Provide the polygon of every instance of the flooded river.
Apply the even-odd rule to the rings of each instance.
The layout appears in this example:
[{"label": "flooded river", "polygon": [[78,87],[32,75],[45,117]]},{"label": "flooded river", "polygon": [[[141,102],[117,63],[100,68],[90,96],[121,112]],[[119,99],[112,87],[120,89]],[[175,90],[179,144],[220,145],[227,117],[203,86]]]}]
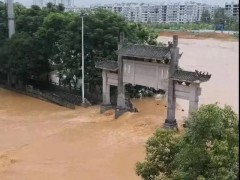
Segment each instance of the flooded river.
[{"label": "flooded river", "polygon": [[[179,43],[180,53],[183,52],[181,59],[179,60],[179,64],[183,69],[192,71],[197,70],[208,72],[213,75],[209,81],[201,84],[202,90],[202,94],[200,97],[200,104],[206,104],[218,102],[222,105],[226,104],[232,106],[235,111],[238,112],[239,103],[238,101],[239,91],[238,87],[239,83],[239,41],[223,41],[212,39],[204,39],[200,40],[194,39],[179,39]],[[157,41],[165,42],[172,41],[172,37],[159,37]],[[188,108],[187,101],[179,100],[178,99],[178,103],[182,105],[185,109]]]},{"label": "flooded river", "polygon": [[[29,97],[2,89],[0,89],[0,180],[40,180],[44,179],[55,180],[113,180],[139,180],[135,173],[135,165],[137,161],[143,161],[145,154],[144,144],[149,135],[150,137],[157,127],[161,127],[166,115],[166,101],[159,101],[149,98],[141,100],[133,100],[134,105],[138,108],[139,113],[127,113],[117,120],[114,120],[114,111],[109,111],[103,114],[99,114],[99,106],[94,106],[86,109],[80,107],[75,110],[71,110]],[[210,40],[188,40],[180,39],[180,51],[184,52],[179,65],[188,70],[192,70],[196,69],[208,71],[213,74],[210,81],[202,84],[203,89],[200,103],[204,104],[218,101],[222,104],[228,104],[238,109],[238,42]],[[179,105],[177,113],[178,121],[187,114],[187,102],[182,101],[178,101]],[[168,41],[169,37],[161,37],[161,41]]]},{"label": "flooded river", "polygon": [[1,103],[0,132],[0,179],[38,179],[36,180],[49,179],[53,180],[66,179],[74,180],[81,179],[91,180],[98,179],[139,179],[135,174],[134,168],[136,162],[144,158],[144,143],[149,136],[154,132],[157,127],[161,127],[166,115],[165,101],[155,101],[154,99],[132,100],[141,113],[127,113],[117,120],[114,119],[114,111],[109,111],[104,114],[99,115],[99,107],[95,106],[85,109],[80,107],[75,110],[70,110],[32,98],[1,89],[0,94]]}]

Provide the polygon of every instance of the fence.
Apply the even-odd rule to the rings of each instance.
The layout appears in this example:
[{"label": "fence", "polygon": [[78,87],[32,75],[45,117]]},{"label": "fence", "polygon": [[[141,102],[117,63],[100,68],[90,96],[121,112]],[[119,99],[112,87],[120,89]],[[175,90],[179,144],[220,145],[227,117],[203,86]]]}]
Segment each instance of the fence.
[{"label": "fence", "polygon": [[[74,104],[79,105],[82,103],[82,93],[81,89],[77,88],[72,88],[74,87],[69,88],[69,86],[60,86],[59,84],[52,82],[43,82],[40,81],[37,83],[39,88],[44,92],[50,92],[54,93],[70,102]],[[85,100],[91,104],[98,104],[102,102],[102,92],[96,88],[95,91],[91,91],[91,93],[86,87],[87,91],[85,91]]]},{"label": "fence", "polygon": [[30,85],[26,86],[26,90],[25,94],[39,99],[51,102],[56,104],[62,106],[72,109],[75,109],[75,104],[68,101],[60,96],[59,96],[56,94],[48,92],[42,93],[44,92],[42,92],[38,89],[34,89],[33,86],[28,86]]}]

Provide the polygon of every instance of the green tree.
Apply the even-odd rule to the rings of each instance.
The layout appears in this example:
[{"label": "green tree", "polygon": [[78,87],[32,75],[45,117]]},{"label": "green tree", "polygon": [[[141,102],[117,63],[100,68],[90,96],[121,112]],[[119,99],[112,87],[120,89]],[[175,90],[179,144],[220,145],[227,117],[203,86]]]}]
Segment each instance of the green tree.
[{"label": "green tree", "polygon": [[47,6],[42,9],[45,10],[49,12],[62,12],[66,9],[65,8],[63,4],[54,5],[56,4],[51,3],[47,3]]},{"label": "green tree", "polygon": [[[215,104],[211,104],[200,107],[199,111],[192,113],[190,117],[186,120],[187,129],[183,136],[175,141],[174,138],[166,138],[166,135],[157,133],[147,141],[147,156],[145,162],[137,164],[137,174],[146,180],[172,179],[181,180],[190,180],[195,179],[202,180],[207,179],[211,180],[226,179],[237,180],[239,175],[238,173],[239,169],[238,155],[239,141],[238,136],[239,132],[238,125],[238,118],[235,112],[228,106],[222,108]],[[156,143],[148,143],[152,141],[152,139],[160,139],[157,141],[153,141]],[[166,154],[166,149],[170,149],[168,151]],[[163,141],[166,146],[163,146]],[[173,135],[169,137],[174,137]]]},{"label": "green tree", "polygon": [[225,23],[225,29],[228,30],[239,31],[239,21],[238,17],[236,17],[230,16],[226,18]]},{"label": "green tree", "polygon": [[4,3],[0,1],[0,45],[4,43],[4,41],[8,38],[7,19],[6,8]]},{"label": "green tree", "polygon": [[210,179],[214,180],[221,179],[226,179],[232,180],[237,179],[238,167],[238,150],[239,146],[238,137],[239,132],[238,127],[238,118],[232,109],[228,106],[221,108],[216,104],[212,104],[201,107],[198,112],[193,113],[187,121],[187,125],[188,129],[183,138],[181,145],[180,151],[176,156],[175,163],[178,164],[176,170],[175,179],[181,179],[185,180],[196,179]]},{"label": "green tree", "polygon": [[[79,79],[79,74],[81,73],[80,66],[79,52],[80,48],[80,41],[76,41],[75,38],[78,38],[80,32],[76,31],[68,31],[68,26],[75,21],[76,16],[75,14],[71,14],[55,13],[57,12],[48,14],[45,18],[42,25],[35,34],[35,35],[39,40],[45,47],[45,51],[44,51],[47,56],[51,66],[59,72],[59,76],[61,81],[69,85],[73,83],[76,88],[77,79]],[[65,77],[63,81],[62,77]]]},{"label": "green tree", "polygon": [[41,47],[39,43],[36,39],[30,35],[24,32],[20,33],[17,33],[8,41],[7,46],[7,50],[5,56],[7,63],[7,67],[9,71],[10,71],[18,77],[18,79],[24,82],[28,78],[33,77],[31,78],[39,79],[40,75],[44,73],[49,71],[49,66],[48,62],[45,58],[41,53]]},{"label": "green tree", "polygon": [[27,8],[21,4],[17,2],[15,2],[14,5],[14,12],[16,17],[19,15],[23,13],[27,10]]},{"label": "green tree", "polygon": [[211,23],[211,19],[210,14],[208,10],[204,10],[202,14],[201,21],[203,23]]},{"label": "green tree", "polygon": [[158,177],[171,177],[172,173],[175,168],[173,162],[176,154],[179,150],[178,144],[179,140],[179,138],[174,131],[166,130],[162,129],[158,129],[154,135],[152,136],[154,137],[149,138],[146,144],[146,150],[147,154],[144,162],[140,163],[137,163],[136,167],[136,171],[137,175],[141,176],[144,180],[154,180]]},{"label": "green tree", "polygon": [[41,9],[40,9],[36,6],[32,6],[32,8],[24,10],[17,15],[16,16],[16,32],[18,33],[25,32],[29,34],[31,34],[35,33],[42,24],[43,22],[44,16],[42,13]]},{"label": "green tree", "polygon": [[74,87],[75,89],[78,81],[81,77],[81,55],[78,50],[77,52],[73,46],[72,40],[74,39],[74,34],[71,32],[67,32],[68,34],[61,39],[55,44],[55,48],[56,48],[55,52],[57,52],[50,60],[50,64],[59,72],[60,84],[62,80],[64,85],[69,85],[70,89],[73,83]]},{"label": "green tree", "polygon": [[58,11],[63,12],[64,12],[65,8],[63,4],[58,4],[60,5],[56,5],[58,6],[56,7]]},{"label": "green tree", "polygon": [[224,25],[227,18],[227,16],[225,14],[225,9],[223,8],[219,8],[215,11],[213,20],[214,24],[223,24]]}]

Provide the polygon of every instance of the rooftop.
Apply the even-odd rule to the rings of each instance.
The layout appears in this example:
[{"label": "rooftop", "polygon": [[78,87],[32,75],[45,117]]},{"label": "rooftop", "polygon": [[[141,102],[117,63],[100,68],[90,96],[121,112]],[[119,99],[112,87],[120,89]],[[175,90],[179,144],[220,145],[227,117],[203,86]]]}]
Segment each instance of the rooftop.
[{"label": "rooftop", "polygon": [[128,44],[126,45],[117,51],[117,54],[123,56],[127,56],[141,58],[152,59],[161,60],[170,59],[170,51],[169,47],[163,47],[148,45],[132,44]]},{"label": "rooftop", "polygon": [[110,70],[110,71],[114,71],[118,70],[118,63],[115,61],[106,60],[104,61],[100,61],[95,63],[95,67],[99,69]]},{"label": "rooftop", "polygon": [[176,70],[178,71],[175,71],[171,78],[175,80],[187,82],[196,82],[201,83],[199,82],[204,82],[208,81],[211,77],[211,75],[207,73],[204,73],[200,71],[195,70],[195,72],[180,70]]}]

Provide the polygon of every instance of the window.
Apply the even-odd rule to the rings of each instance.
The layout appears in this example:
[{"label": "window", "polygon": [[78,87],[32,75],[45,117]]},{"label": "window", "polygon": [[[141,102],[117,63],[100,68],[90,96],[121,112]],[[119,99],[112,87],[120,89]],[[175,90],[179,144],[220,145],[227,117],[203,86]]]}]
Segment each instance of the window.
[{"label": "window", "polygon": [[184,6],[180,6],[180,10],[184,10],[186,8]]}]

